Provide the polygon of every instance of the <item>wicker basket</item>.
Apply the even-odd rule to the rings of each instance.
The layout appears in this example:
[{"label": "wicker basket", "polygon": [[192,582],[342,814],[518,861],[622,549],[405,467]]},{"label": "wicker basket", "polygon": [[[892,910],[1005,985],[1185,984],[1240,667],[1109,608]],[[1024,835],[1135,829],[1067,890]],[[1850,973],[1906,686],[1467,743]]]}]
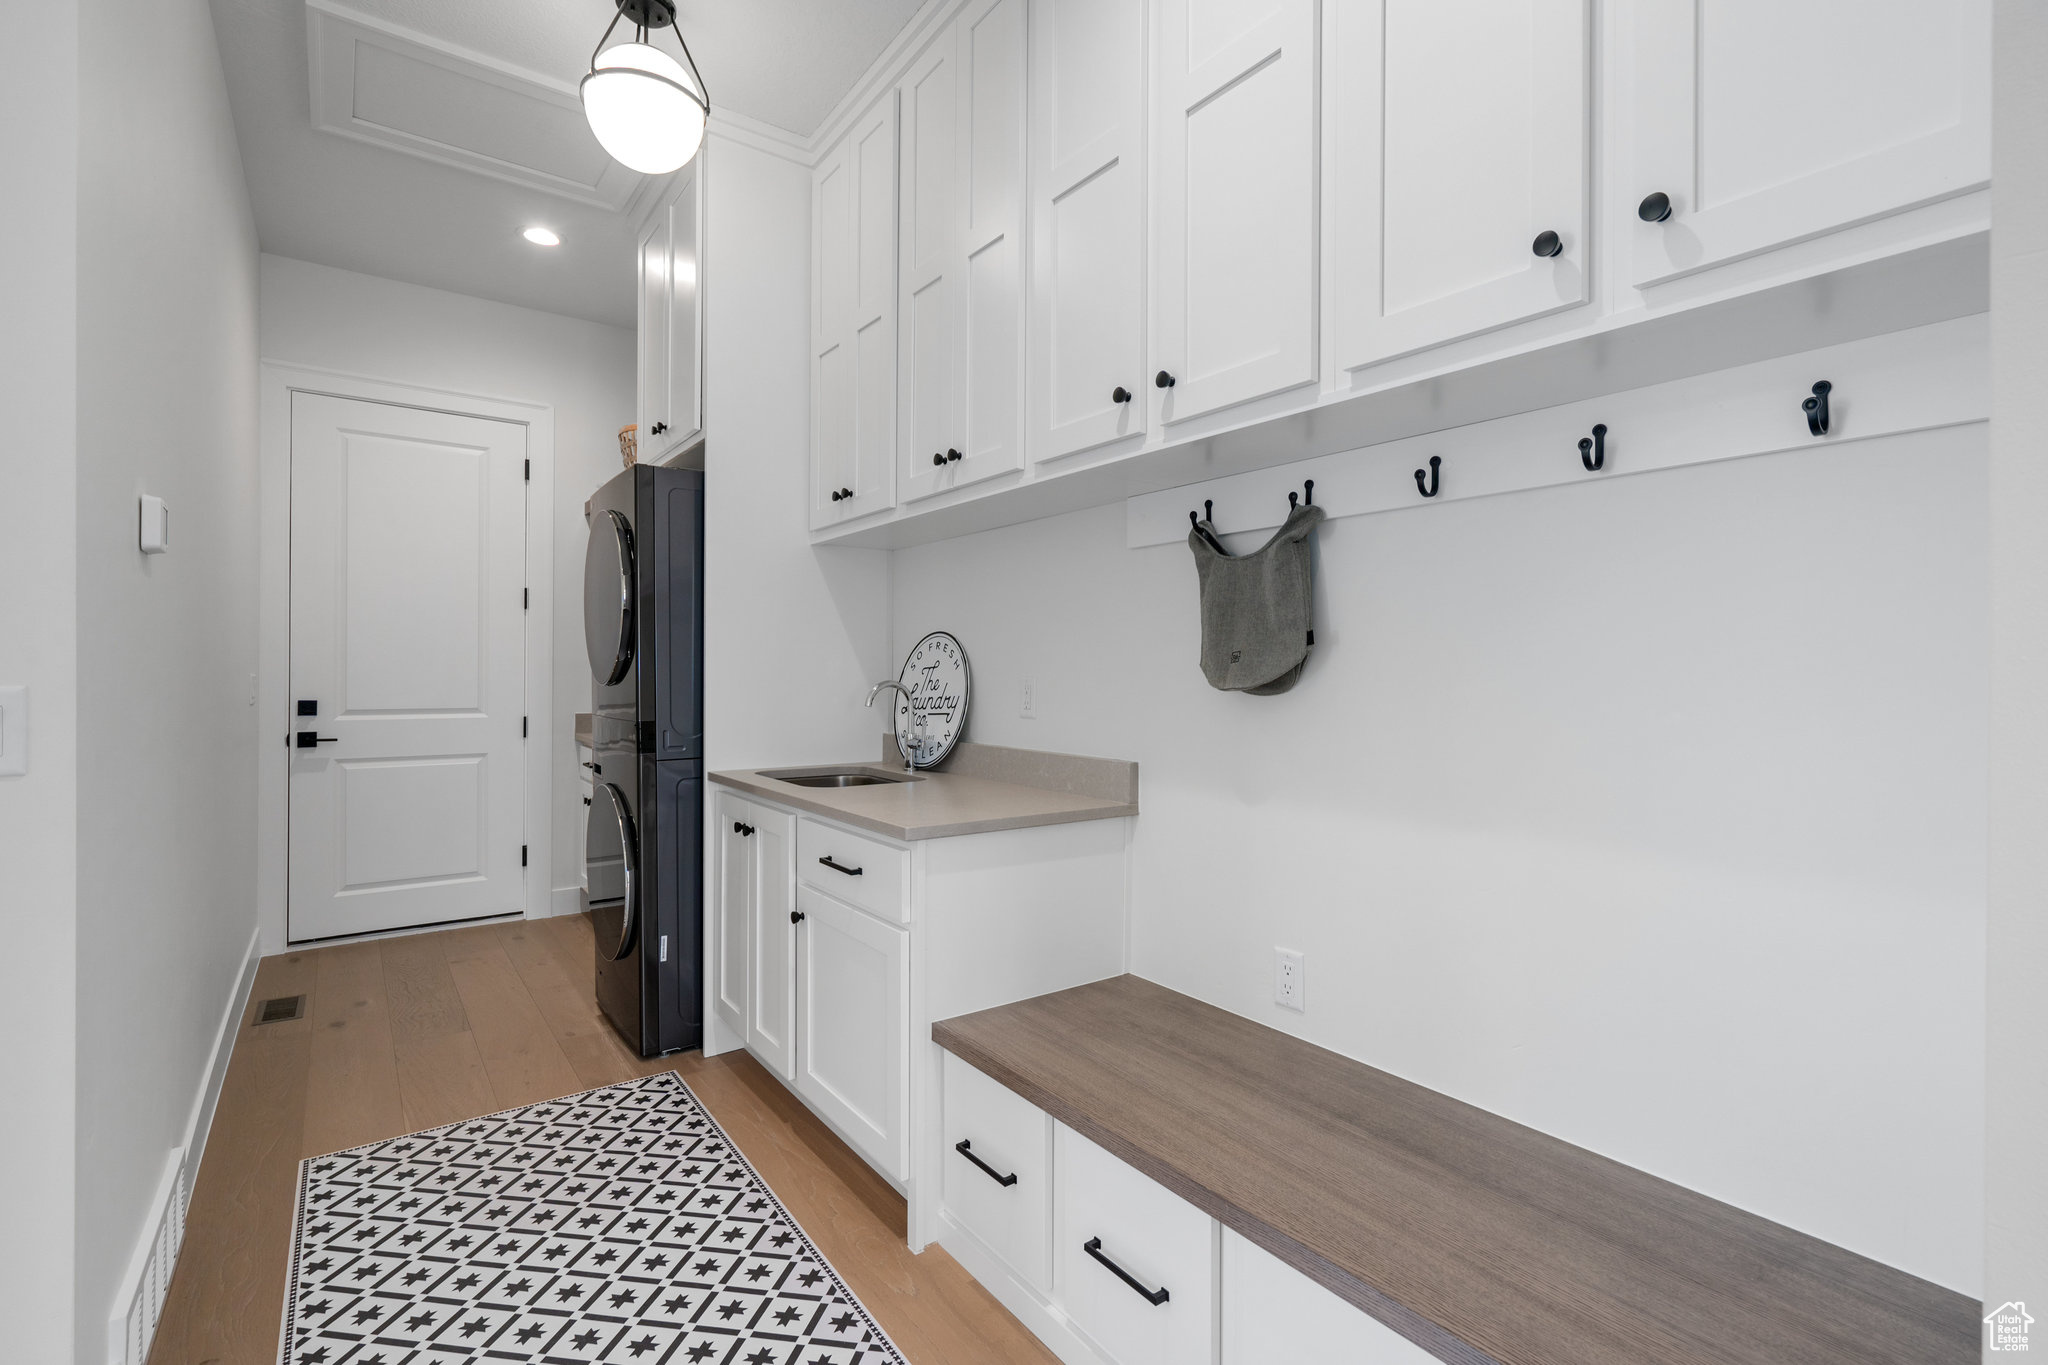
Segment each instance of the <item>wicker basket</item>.
[{"label": "wicker basket", "polygon": [[625,426],[619,429],[618,436],[623,466],[630,468],[636,463],[637,453],[637,424]]}]

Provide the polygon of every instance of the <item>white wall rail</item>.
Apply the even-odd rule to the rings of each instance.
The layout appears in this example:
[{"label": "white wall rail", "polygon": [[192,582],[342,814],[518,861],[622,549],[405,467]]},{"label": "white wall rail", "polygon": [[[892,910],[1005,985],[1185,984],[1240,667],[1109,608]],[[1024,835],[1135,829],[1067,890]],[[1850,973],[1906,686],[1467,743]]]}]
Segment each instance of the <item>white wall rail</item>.
[{"label": "white wall rail", "polygon": [[[1987,318],[1979,314],[1702,375],[1132,497],[1126,503],[1129,548],[1181,542],[1189,532],[1188,512],[1213,502],[1215,526],[1226,536],[1275,529],[1289,513],[1287,494],[1314,480],[1314,502],[1335,518],[1432,506],[1436,503],[1638,475],[1698,464],[1787,452],[1987,420],[1990,402]],[[1822,379],[1830,383],[1828,434],[1813,436],[1802,405]],[[1579,445],[1597,423],[1605,426],[1604,463],[1597,472],[1584,469]],[[1439,458],[1433,498],[1421,495],[1415,475],[1430,477],[1432,456]]]}]

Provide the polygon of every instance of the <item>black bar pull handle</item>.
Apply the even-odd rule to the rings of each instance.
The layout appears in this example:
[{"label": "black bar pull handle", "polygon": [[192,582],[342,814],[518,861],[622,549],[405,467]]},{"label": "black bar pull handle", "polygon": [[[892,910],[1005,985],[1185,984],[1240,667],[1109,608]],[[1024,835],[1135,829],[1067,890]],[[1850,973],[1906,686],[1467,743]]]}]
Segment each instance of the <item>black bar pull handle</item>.
[{"label": "black bar pull handle", "polygon": [[338,742],[338,737],[319,737],[315,732],[303,730],[295,733],[296,747],[303,749],[311,749],[320,743]]},{"label": "black bar pull handle", "polygon": [[1101,1251],[1102,1240],[1099,1236],[1090,1239],[1083,1245],[1083,1250],[1094,1259],[1107,1268],[1142,1297],[1155,1306],[1166,1303],[1170,1297],[1168,1289],[1164,1287],[1154,1290],[1149,1289]]},{"label": "black bar pull handle", "polygon": [[853,876],[863,875],[863,868],[857,867],[846,867],[835,861],[831,856],[827,855],[818,859],[820,864],[846,875]]},{"label": "black bar pull handle", "polygon": [[956,1144],[954,1149],[1001,1186],[1008,1187],[1017,1184],[1018,1177],[1016,1173],[1000,1174],[974,1153],[971,1149],[970,1139],[963,1139]]}]

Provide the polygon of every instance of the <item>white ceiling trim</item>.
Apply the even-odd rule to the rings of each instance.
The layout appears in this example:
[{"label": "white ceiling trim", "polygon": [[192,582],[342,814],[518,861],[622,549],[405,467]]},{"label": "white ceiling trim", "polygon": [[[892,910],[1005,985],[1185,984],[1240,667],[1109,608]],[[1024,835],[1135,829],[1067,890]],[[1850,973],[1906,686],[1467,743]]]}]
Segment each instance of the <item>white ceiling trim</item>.
[{"label": "white ceiling trim", "polygon": [[[307,0],[307,42],[313,125],[318,129],[629,216],[647,202],[648,178],[612,160],[587,132],[577,90],[569,84],[355,11],[331,0]],[[386,81],[388,105],[382,118],[365,116],[364,101],[377,95],[379,68],[399,62],[408,66],[404,81]]]},{"label": "white ceiling trim", "polygon": [[814,167],[826,151],[835,145],[873,101],[902,77],[930,40],[964,8],[969,0],[927,0],[918,11],[821,122],[809,141],[810,163]]}]

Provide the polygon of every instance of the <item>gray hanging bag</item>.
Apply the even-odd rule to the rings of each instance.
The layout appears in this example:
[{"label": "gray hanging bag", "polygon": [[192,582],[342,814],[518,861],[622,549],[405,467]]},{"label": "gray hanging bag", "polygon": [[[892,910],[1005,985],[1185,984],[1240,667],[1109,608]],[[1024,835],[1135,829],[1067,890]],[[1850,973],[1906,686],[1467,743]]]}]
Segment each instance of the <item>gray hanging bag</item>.
[{"label": "gray hanging bag", "polygon": [[1226,553],[1212,524],[1204,520],[1191,529],[1188,540],[1198,571],[1202,634],[1200,667],[1213,688],[1269,695],[1288,691],[1298,679],[1312,647],[1312,567],[1315,529],[1325,516],[1322,508],[1305,504],[1295,509],[1275,535],[1263,547],[1239,557]]}]

